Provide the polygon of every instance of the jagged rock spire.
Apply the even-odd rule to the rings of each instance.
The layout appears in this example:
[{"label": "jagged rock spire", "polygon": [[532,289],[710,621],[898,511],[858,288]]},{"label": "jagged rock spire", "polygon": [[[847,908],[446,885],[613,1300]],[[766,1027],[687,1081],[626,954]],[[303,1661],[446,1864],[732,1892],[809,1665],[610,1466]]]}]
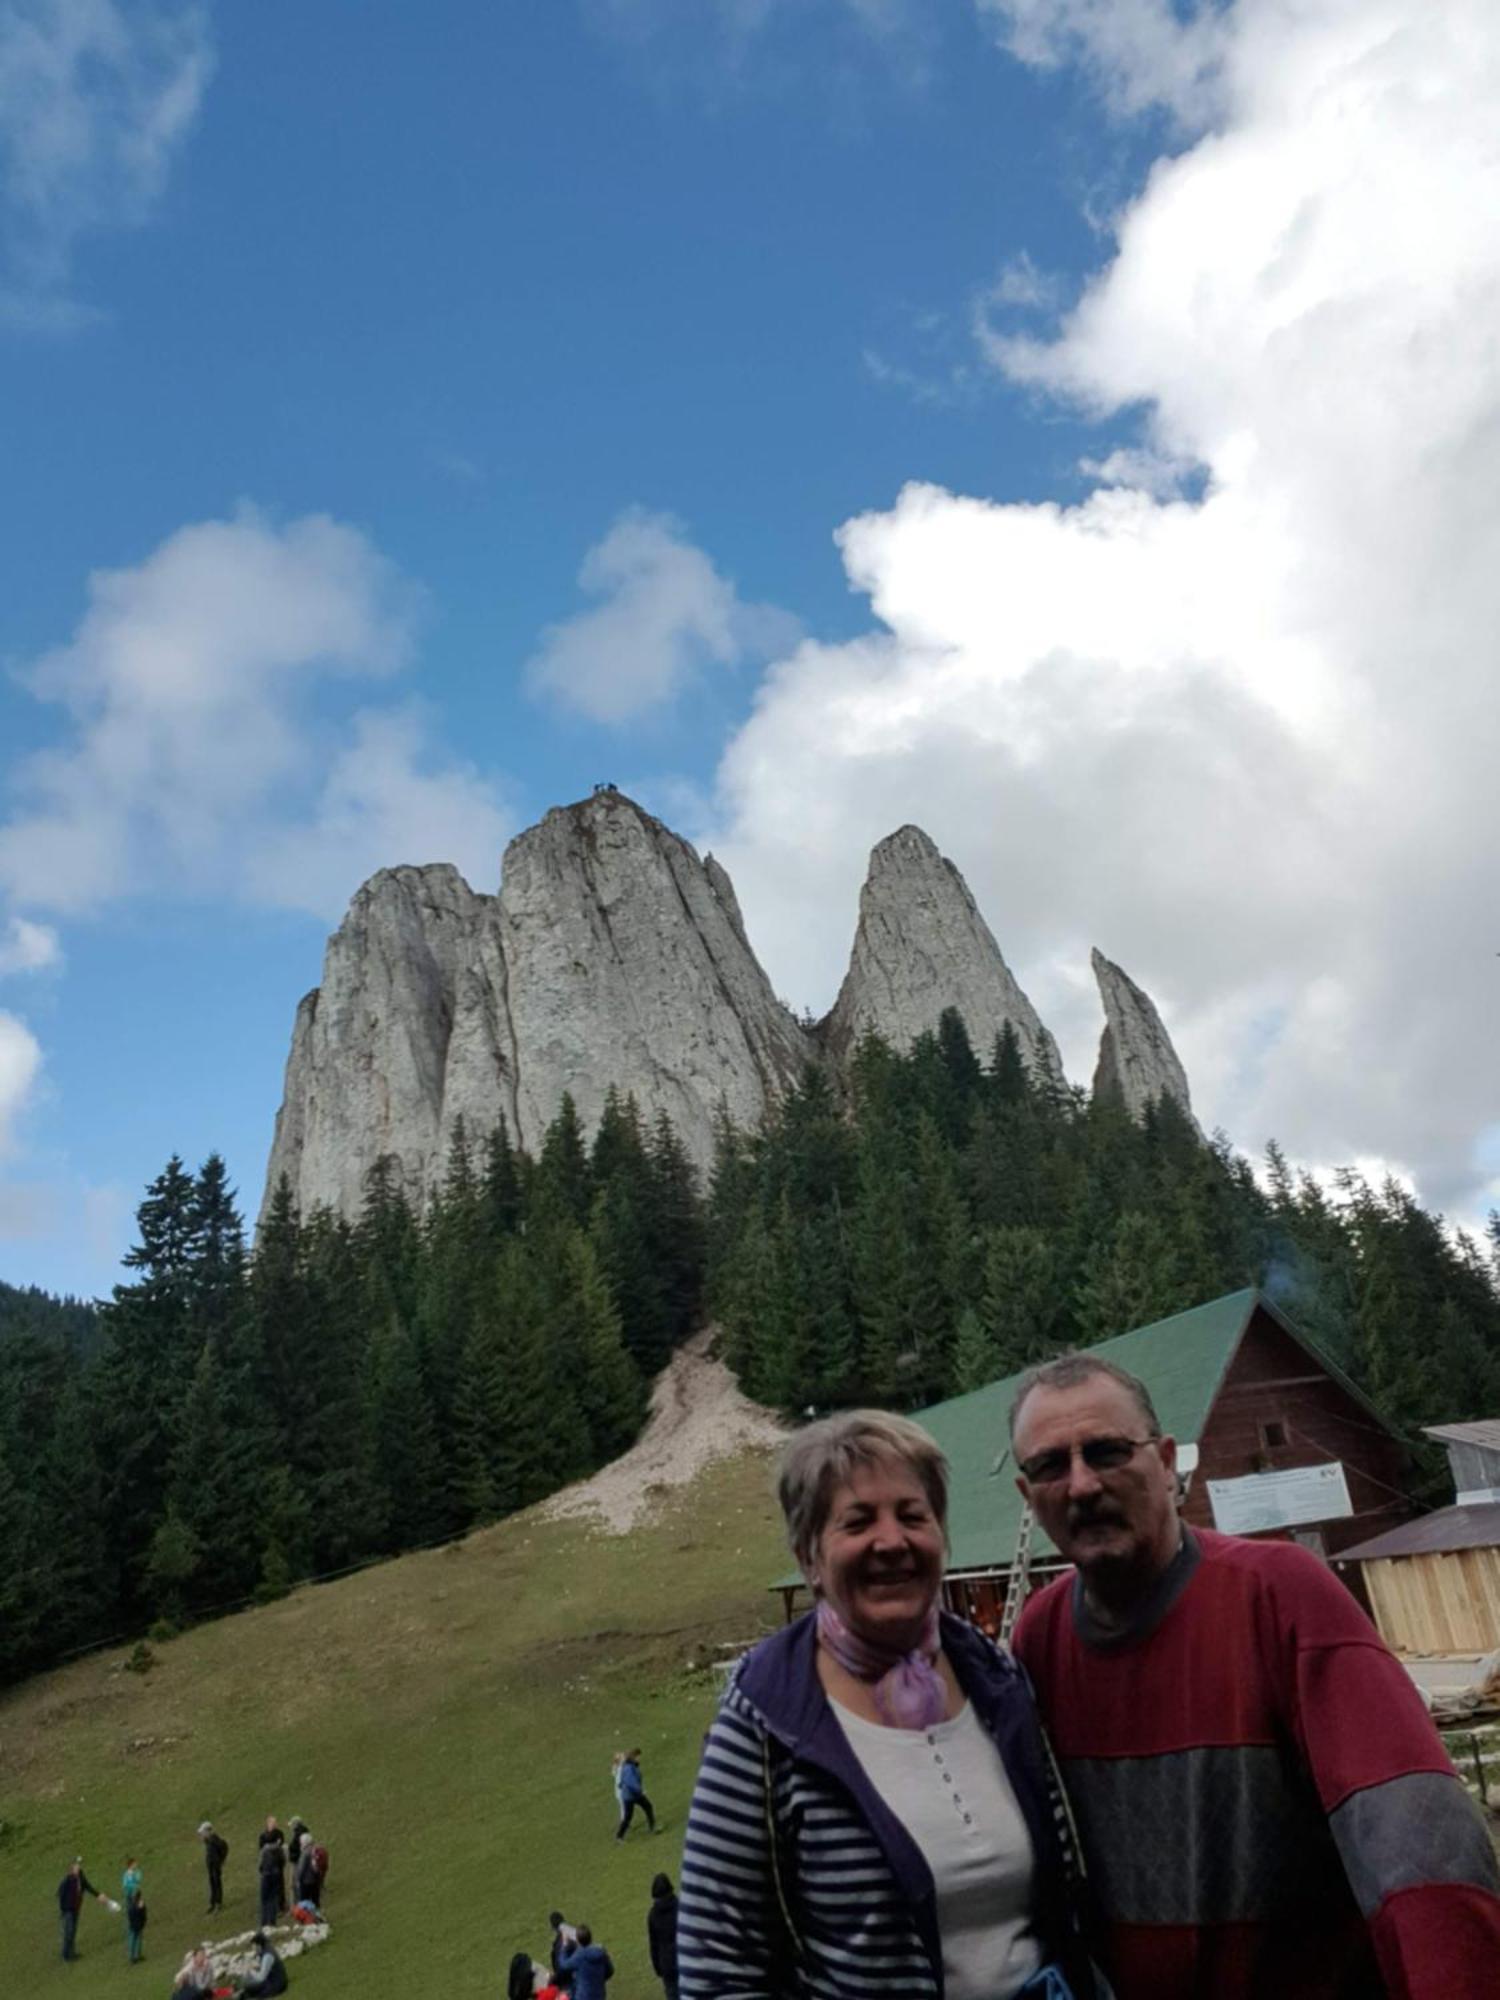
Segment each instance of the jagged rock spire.
[{"label": "jagged rock spire", "polygon": [[882,841],[872,850],[849,968],[823,1034],[834,1058],[842,1059],[872,1030],[902,1051],[921,1033],[935,1029],[943,1011],[951,1005],[961,1014],[977,1055],[986,1060],[1006,1023],[1014,1027],[1024,1059],[1035,1075],[1061,1080],[1062,1068],[1055,1042],[1011,973],[961,874],[921,829],[908,824]]},{"label": "jagged rock spire", "polygon": [[1193,1115],[1187,1077],[1158,1012],[1149,996],[1118,966],[1094,948],[1091,961],[1106,1016],[1093,1083],[1095,1096],[1116,1096],[1132,1116],[1139,1118],[1150,1104],[1163,1095],[1171,1097],[1198,1129]]}]

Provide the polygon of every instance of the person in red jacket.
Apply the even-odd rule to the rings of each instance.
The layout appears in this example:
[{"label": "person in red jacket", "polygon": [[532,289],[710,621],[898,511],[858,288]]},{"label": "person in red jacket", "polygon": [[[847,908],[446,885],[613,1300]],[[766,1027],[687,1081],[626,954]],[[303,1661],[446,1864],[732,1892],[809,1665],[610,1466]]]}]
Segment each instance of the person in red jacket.
[{"label": "person in red jacket", "polygon": [[1500,1881],[1491,1844],[1411,1681],[1347,1591],[1319,1559],[1295,1544],[1247,1540],[1189,1527],[1179,1518],[1175,1455],[1142,1382],[1087,1352],[1044,1363],[1022,1379],[1010,1418],[1020,1489],[1059,1551],[1076,1566],[1029,1601],[1016,1632],[1016,1651],[1034,1681],[1070,1791],[1101,1917],[1099,1952],[1120,2000],[1362,2000],[1484,2000],[1500,1991]]}]

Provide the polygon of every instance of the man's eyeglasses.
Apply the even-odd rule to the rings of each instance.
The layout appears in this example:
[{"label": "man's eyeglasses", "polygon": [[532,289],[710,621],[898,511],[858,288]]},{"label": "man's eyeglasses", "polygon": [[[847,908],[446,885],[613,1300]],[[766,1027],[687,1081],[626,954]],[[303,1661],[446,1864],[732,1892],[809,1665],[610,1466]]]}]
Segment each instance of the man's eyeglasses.
[{"label": "man's eyeglasses", "polygon": [[1068,1450],[1056,1449],[1038,1454],[1028,1460],[1019,1462],[1019,1470],[1030,1484],[1055,1484],[1069,1476],[1074,1451],[1090,1470],[1099,1473],[1122,1469],[1142,1446],[1158,1441],[1154,1437],[1137,1440],[1118,1436],[1102,1436],[1088,1439]]}]

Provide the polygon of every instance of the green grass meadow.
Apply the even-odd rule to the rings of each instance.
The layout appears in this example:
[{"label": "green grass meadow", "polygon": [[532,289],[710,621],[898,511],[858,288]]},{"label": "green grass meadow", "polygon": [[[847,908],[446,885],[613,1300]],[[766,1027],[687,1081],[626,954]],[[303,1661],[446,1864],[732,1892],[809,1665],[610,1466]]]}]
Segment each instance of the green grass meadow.
[{"label": "green grass meadow", "polygon": [[[159,1648],[150,1674],[123,1671],[124,1652],[96,1655],[0,1696],[0,2000],[97,2000],[127,1992],[165,1993],[186,1949],[205,1934],[205,1878],[196,1826],[209,1817],[230,1842],[222,1936],[254,1924],[256,1835],[266,1813],[303,1816],[329,1848],[329,1942],[290,1965],[292,1991],[311,2000],[500,1995],[513,1951],[545,1952],[549,1907],[590,1923],[617,1963],[610,2000],[656,2000],[644,1944],[651,1875],[677,1871],[688,1798],[716,1687],[707,1663],[722,1643],[751,1639],[781,1615],[764,1585],[785,1566],[766,1456],[750,1454],[710,1467],[689,1489],[663,1498],[651,1523],[626,1537],[520,1515],[449,1549],[406,1558],[185,1634]],[[125,1856],[140,1857],[149,1912],[144,1966],[126,1964],[123,1918],[87,1904],[79,1925],[80,1962],[60,1963],[55,1888],[75,1852],[97,1888],[117,1897]],[[637,1744],[662,1831],[614,1843],[610,1753]]]}]

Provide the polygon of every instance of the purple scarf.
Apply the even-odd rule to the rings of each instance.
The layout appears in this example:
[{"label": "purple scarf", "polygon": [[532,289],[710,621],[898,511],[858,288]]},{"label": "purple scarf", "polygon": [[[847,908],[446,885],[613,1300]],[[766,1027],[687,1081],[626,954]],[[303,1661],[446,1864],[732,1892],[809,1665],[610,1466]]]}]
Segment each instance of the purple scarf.
[{"label": "purple scarf", "polygon": [[825,1598],[819,1600],[816,1611],[818,1640],[840,1666],[857,1679],[872,1684],[874,1701],[880,1714],[889,1725],[906,1729],[928,1729],[945,1719],[948,1688],[934,1664],[939,1647],[939,1624],[936,1603],[929,1610],[918,1647],[904,1654],[874,1644],[852,1632]]}]

